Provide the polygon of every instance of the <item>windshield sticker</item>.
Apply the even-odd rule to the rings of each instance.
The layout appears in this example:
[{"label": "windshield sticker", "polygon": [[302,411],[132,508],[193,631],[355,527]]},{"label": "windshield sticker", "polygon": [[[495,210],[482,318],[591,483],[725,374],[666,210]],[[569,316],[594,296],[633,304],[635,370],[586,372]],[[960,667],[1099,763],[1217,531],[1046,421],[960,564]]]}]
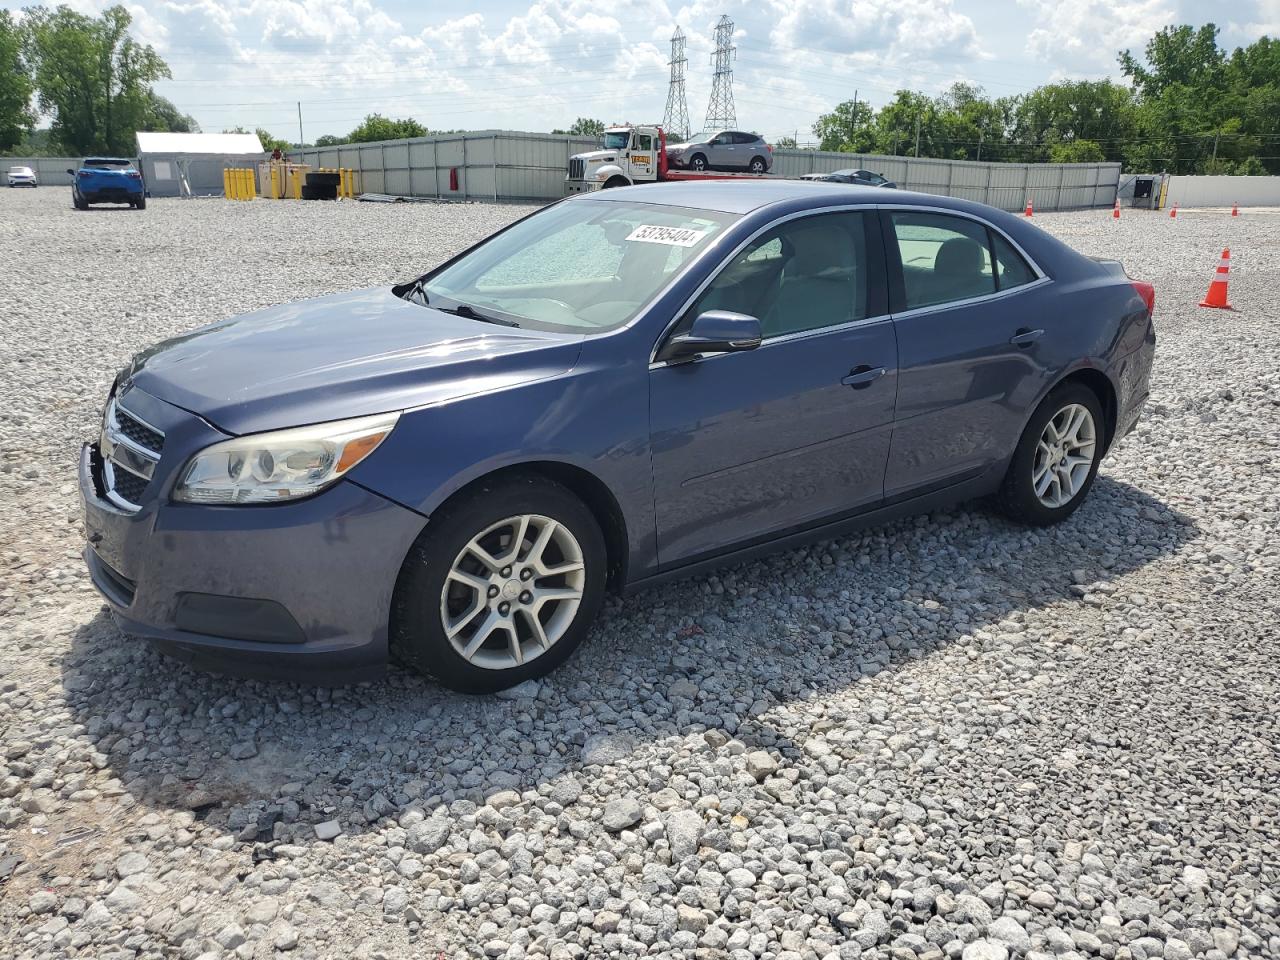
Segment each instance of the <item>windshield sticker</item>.
[{"label": "windshield sticker", "polygon": [[699,230],[682,227],[670,227],[655,225],[640,225],[633,230],[631,234],[625,238],[627,241],[653,243],[683,247],[692,247],[699,243],[707,234],[707,230]]}]

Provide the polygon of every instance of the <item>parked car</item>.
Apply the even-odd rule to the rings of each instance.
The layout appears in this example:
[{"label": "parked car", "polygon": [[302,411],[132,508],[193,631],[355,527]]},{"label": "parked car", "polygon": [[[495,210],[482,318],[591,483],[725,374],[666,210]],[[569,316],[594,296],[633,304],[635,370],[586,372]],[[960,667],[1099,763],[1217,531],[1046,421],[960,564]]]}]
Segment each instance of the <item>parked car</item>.
[{"label": "parked car", "polygon": [[1086,499],[1102,457],[1138,422],[1154,353],[1153,287],[1127,278],[1119,264],[1088,259],[1021,218],[970,201],[865,188],[819,191],[793,181],[661,183],[574,196],[524,218],[411,282],[281,305],[217,322],[142,351],[114,380],[98,441],[83,448],[79,469],[90,575],[124,627],[197,664],[259,675],[353,679],[379,669],[389,655],[461,691],[494,691],[549,672],[583,641],[607,590],[629,591],[717,563],[988,494],[1025,524],[1062,522]]},{"label": "parked car", "polygon": [[141,173],[129,158],[90,157],[83,160],[78,170],[68,169],[67,173],[73,176],[73,206],[78,210],[84,210],[94,203],[126,203],[140,210],[146,207],[145,185]]},{"label": "parked car", "polygon": [[38,184],[37,177],[32,168],[25,166],[9,166],[7,173],[7,179],[8,187],[13,188],[21,186],[36,188]]},{"label": "parked car", "polygon": [[698,171],[707,170],[746,170],[759,174],[767,173],[773,164],[772,148],[759,134],[737,131],[716,131],[696,136],[685,143],[668,144],[666,152],[669,164]]},{"label": "parked car", "polygon": [[863,169],[847,169],[824,173],[813,173],[804,175],[800,178],[804,180],[843,183],[847,184],[887,188],[897,188],[897,184],[879,174]]}]

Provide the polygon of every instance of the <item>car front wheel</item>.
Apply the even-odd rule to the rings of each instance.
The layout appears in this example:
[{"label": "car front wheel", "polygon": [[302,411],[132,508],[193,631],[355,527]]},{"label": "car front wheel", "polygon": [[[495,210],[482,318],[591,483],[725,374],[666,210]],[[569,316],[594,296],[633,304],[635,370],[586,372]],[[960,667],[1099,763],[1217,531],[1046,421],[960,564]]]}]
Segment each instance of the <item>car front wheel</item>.
[{"label": "car front wheel", "polygon": [[699,172],[708,170],[708,165],[706,157],[700,153],[694,155],[689,162],[690,168]]},{"label": "car front wheel", "polygon": [[1001,506],[1013,519],[1037,526],[1049,525],[1064,520],[1082,504],[1095,480],[1105,443],[1105,421],[1098,398],[1092,390],[1081,384],[1067,384],[1056,389],[1039,405],[1025,429],[1011,461],[999,495]]},{"label": "car front wheel", "polygon": [[603,536],[591,511],[564,486],[531,474],[483,484],[433,515],[402,567],[393,602],[391,653],[395,659],[459,692],[492,693],[549,673],[578,648],[598,611],[605,588],[607,559]]}]

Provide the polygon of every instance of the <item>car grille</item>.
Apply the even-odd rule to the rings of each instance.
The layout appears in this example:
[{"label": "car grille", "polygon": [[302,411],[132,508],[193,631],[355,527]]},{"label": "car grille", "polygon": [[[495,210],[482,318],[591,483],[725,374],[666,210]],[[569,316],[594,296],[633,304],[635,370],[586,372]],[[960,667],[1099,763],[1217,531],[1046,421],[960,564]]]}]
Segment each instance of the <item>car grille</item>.
[{"label": "car grille", "polygon": [[109,401],[104,419],[100,444],[103,461],[103,478],[106,495],[117,507],[133,512],[138,511],[164,446],[164,434],[124,408],[114,398]]},{"label": "car grille", "polygon": [[583,159],[575,157],[569,160],[568,173],[568,179],[575,180],[579,180],[584,179],[584,171],[585,163]]}]

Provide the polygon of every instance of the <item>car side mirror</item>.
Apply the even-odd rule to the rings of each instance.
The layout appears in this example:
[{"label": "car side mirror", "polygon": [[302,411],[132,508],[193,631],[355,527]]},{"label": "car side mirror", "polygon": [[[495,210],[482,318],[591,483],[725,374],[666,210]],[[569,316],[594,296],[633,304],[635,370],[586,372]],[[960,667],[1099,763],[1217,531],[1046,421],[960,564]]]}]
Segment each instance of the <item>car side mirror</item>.
[{"label": "car side mirror", "polygon": [[713,310],[700,313],[686,332],[671,337],[659,353],[657,360],[673,363],[690,361],[701,355],[748,351],[757,348],[762,342],[761,322],[755,317],[729,311]]},{"label": "car side mirror", "polygon": [[75,171],[71,168],[67,168],[66,173],[73,176],[75,175]]}]

